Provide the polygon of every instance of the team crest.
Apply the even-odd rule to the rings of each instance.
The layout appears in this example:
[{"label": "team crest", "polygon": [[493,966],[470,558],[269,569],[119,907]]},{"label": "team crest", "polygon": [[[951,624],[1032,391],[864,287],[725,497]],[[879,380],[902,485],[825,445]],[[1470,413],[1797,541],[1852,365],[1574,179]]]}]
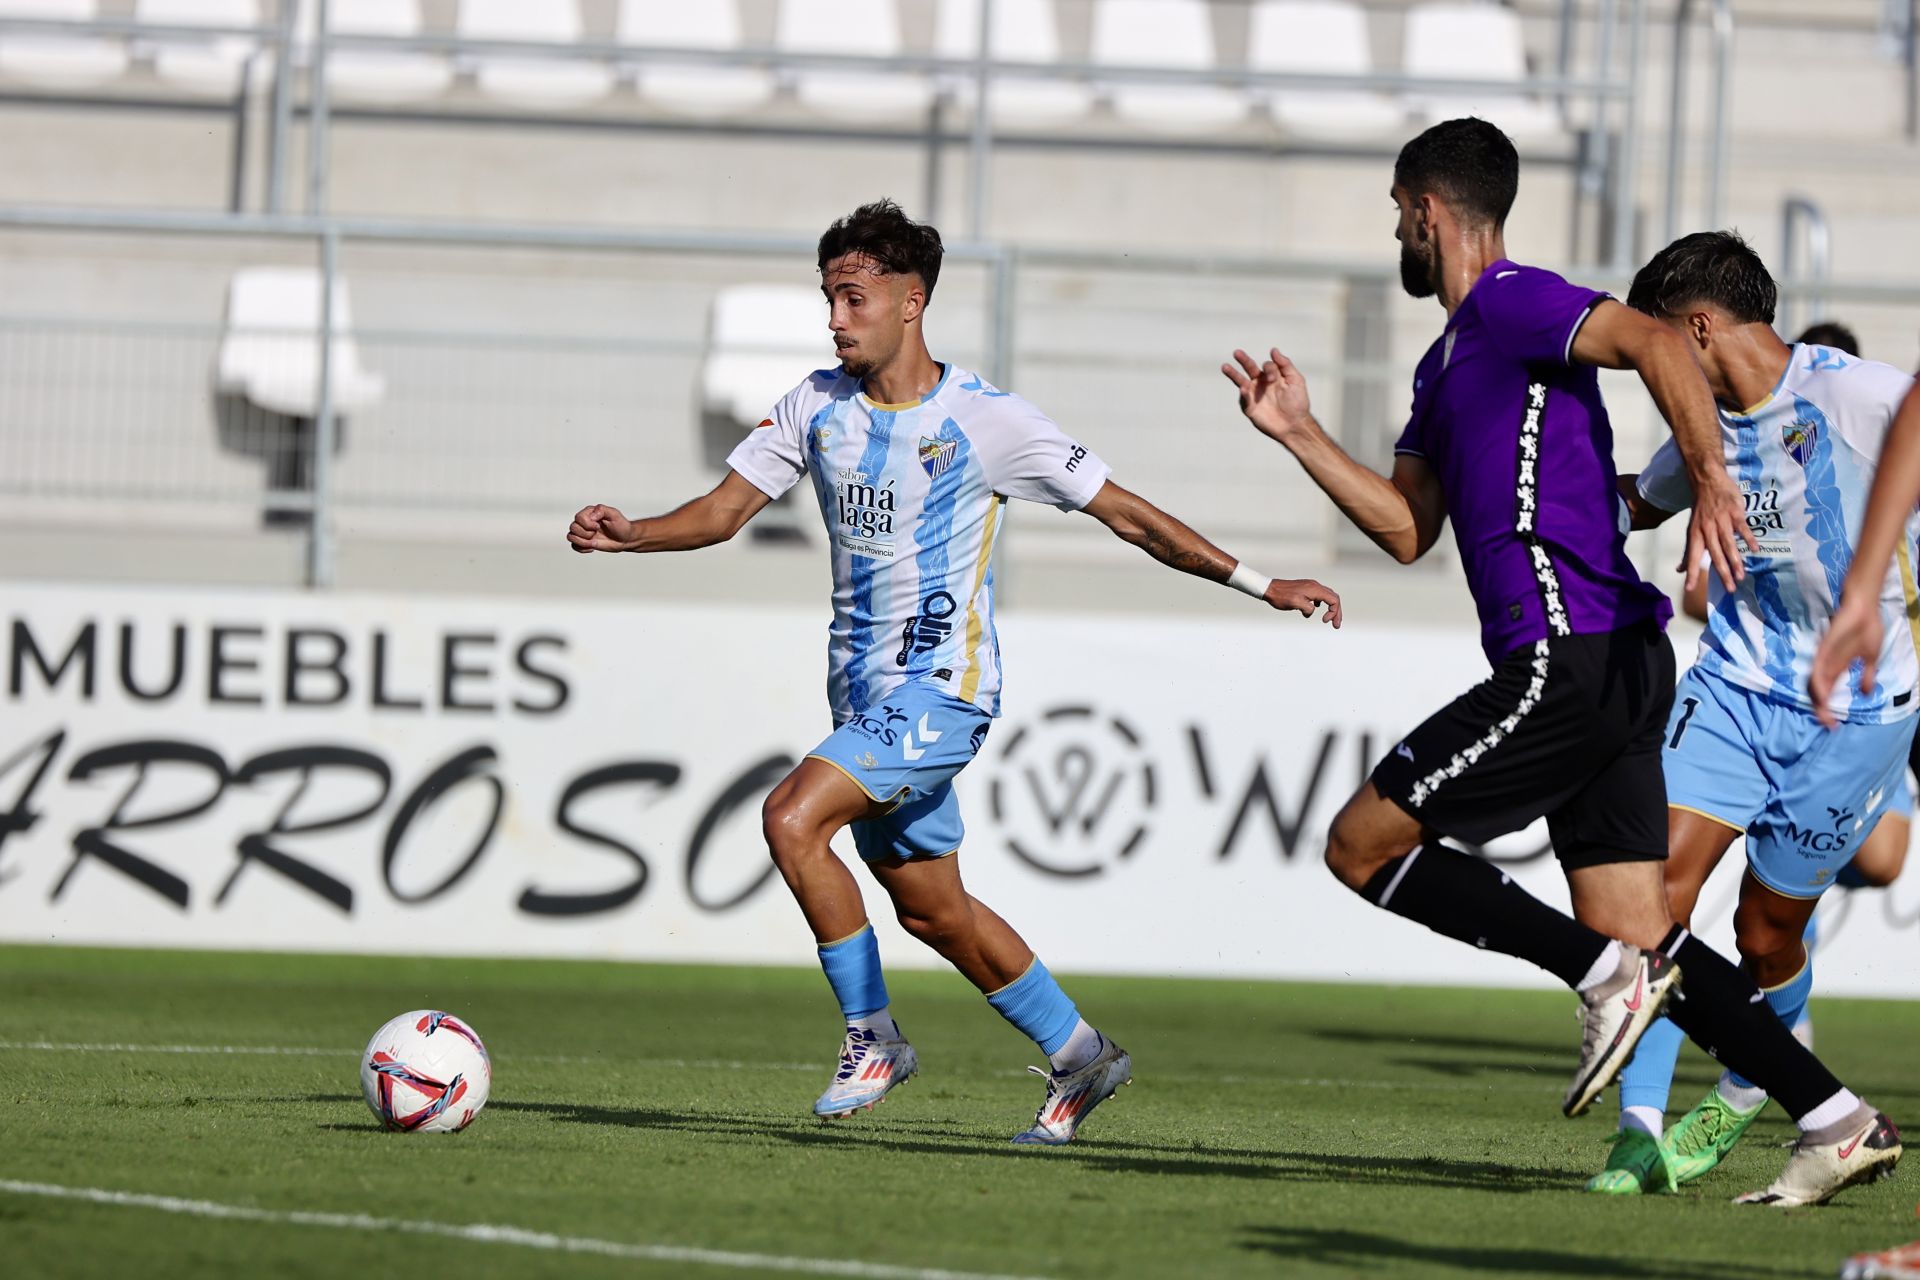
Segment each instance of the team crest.
[{"label": "team crest", "polygon": [[1806,419],[1796,419],[1782,428],[1784,446],[1791,457],[1802,466],[1806,466],[1810,458],[1816,435],[1816,423]]},{"label": "team crest", "polygon": [[923,437],[920,441],[918,451],[921,464],[931,478],[937,478],[950,468],[957,454],[958,440],[942,440]]}]

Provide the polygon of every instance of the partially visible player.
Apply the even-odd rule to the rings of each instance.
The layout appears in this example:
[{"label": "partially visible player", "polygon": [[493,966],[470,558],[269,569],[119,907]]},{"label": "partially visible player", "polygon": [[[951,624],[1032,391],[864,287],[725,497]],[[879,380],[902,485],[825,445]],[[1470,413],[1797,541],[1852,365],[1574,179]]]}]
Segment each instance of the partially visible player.
[{"label": "partially visible player", "polygon": [[916,1072],[917,1057],[892,1016],[876,943],[856,881],[829,845],[849,825],[860,856],[890,898],[902,927],[948,960],[1050,1059],[1043,1105],[1015,1143],[1063,1144],[1131,1072],[1130,1056],[1090,1025],[1018,933],[964,888],[956,855],[964,831],[952,780],[978,752],[999,709],[1002,667],[995,625],[992,555],[1009,496],[1085,512],[1165,565],[1245,591],[1274,608],[1340,625],[1339,597],[1316,581],[1273,581],[1224,554],[1188,527],[1109,480],[1109,467],[1029,403],[927,353],[921,323],[942,265],[940,234],[880,200],[831,225],[818,244],[818,265],[839,366],[810,375],[730,454],[730,474],[711,492],[661,517],[631,521],[609,505],[586,506],[574,518],[567,537],[575,551],[665,552],[708,546],[731,538],[761,509],[805,479],[819,502],[831,544],[834,586],[827,680],[835,730],[772,791],[764,807],[764,829],[773,859],[804,913],[846,1023],[838,1069],[813,1111],[828,1118],[871,1107]]},{"label": "partially visible player", "polygon": [[[1502,225],[1517,193],[1518,159],[1510,140],[1487,121],[1457,118],[1434,126],[1401,149],[1391,185],[1405,289],[1442,302],[1448,323],[1416,368],[1412,413],[1390,479],[1352,460],[1314,419],[1304,377],[1277,349],[1262,363],[1239,351],[1224,368],[1252,424],[1291,453],[1351,521],[1402,564],[1428,552],[1449,516],[1493,674],[1396,743],[1335,819],[1326,844],[1330,870],[1369,902],[1456,940],[1532,961],[1580,993],[1586,1008],[1581,1058],[1562,1110],[1580,1115],[1612,1079],[1684,973],[1685,997],[1672,1016],[1732,1066],[1769,1086],[1801,1127],[1803,1137],[1774,1185],[1743,1200],[1780,1206],[1816,1203],[1898,1161],[1899,1136],[1889,1121],[1839,1083],[1773,1016],[1748,977],[1672,921],[1665,902],[1666,804],[1659,757],[1675,678],[1665,596],[1641,581],[1623,547],[1609,422],[1594,367],[1634,368],[1673,429],[1696,494],[1686,563],[1694,574],[1704,548],[1730,588],[1741,572],[1740,547],[1752,541],[1740,492],[1726,471],[1712,395],[1681,335],[1608,297],[1507,258]],[[1442,838],[1480,843],[1544,817],[1569,884],[1576,919],[1549,908],[1496,868]]]},{"label": "partially visible player", "polygon": [[[1757,548],[1736,591],[1709,582],[1707,626],[1696,662],[1679,683],[1662,755],[1669,804],[1666,891],[1673,914],[1686,922],[1710,873],[1735,839],[1745,834],[1748,865],[1734,922],[1742,962],[1786,1026],[1797,1026],[1811,989],[1813,965],[1802,939],[1817,902],[1904,787],[1920,674],[1913,631],[1902,625],[1890,630],[1879,662],[1888,679],[1870,693],[1851,688],[1835,713],[1845,722],[1832,734],[1814,719],[1805,684],[1818,638],[1843,583],[1887,426],[1912,381],[1903,372],[1825,347],[1783,344],[1772,328],[1777,288],[1757,254],[1732,232],[1703,232],[1682,238],[1655,255],[1634,279],[1628,303],[1685,336],[1716,398],[1727,464],[1740,483]],[[1606,1168],[1588,1183],[1590,1190],[1617,1194],[1672,1189],[1714,1169],[1766,1104],[1767,1091],[1732,1070],[1662,1141],[1664,1115],[1682,1032],[1664,1019],[1648,1032],[1621,1077],[1621,1127]],[[1636,528],[1652,528],[1692,503],[1691,490],[1679,452],[1667,443],[1639,476],[1621,479]],[[1880,607],[1887,622],[1903,624],[1915,591],[1910,564],[1901,564],[1882,584]]]},{"label": "partially visible player", "polygon": [[[1887,628],[1879,604],[1879,584],[1898,554],[1911,546],[1907,533],[1920,497],[1920,386],[1916,386],[1903,400],[1884,444],[1855,555],[1830,627],[1818,646],[1809,676],[1809,694],[1817,716],[1829,726],[1839,723],[1831,702],[1836,691],[1851,684],[1870,691],[1877,681],[1877,667]],[[1846,1262],[1841,1275],[1852,1278],[1920,1276],[1920,1241],[1877,1255],[1859,1255]]]}]

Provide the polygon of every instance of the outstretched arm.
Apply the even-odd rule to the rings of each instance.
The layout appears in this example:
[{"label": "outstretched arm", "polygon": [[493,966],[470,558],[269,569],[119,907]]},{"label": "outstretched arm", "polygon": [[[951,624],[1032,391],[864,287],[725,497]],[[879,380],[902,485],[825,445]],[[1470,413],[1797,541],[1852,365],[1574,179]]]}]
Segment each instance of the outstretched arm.
[{"label": "outstretched arm", "polygon": [[1861,689],[1870,692],[1885,631],[1878,602],[1892,556],[1920,494],[1920,385],[1906,395],[1885,437],[1853,561],[1843,588],[1842,597],[1812,664],[1809,690],[1817,717],[1830,728],[1838,724],[1827,704],[1832,690],[1854,660],[1864,661]]},{"label": "outstretched arm", "polygon": [[1573,339],[1570,354],[1574,362],[1612,369],[1632,369],[1637,372],[1668,424],[1685,465],[1694,495],[1685,557],[1681,565],[1689,589],[1702,574],[1701,563],[1703,550],[1730,592],[1744,575],[1743,551],[1758,552],[1758,541],[1746,523],[1743,499],[1726,466],[1717,411],[1708,383],[1682,337],[1661,322],[1610,299],[1597,303]]},{"label": "outstretched arm", "polygon": [[1305,378],[1291,361],[1274,348],[1265,364],[1258,364],[1245,351],[1235,350],[1233,362],[1222,364],[1222,371],[1239,389],[1242,411],[1261,432],[1288,449],[1352,523],[1397,561],[1407,565],[1424,555],[1436,541],[1446,518],[1445,498],[1436,476],[1424,460],[1412,455],[1399,456],[1390,479],[1358,463],[1333,440],[1312,415]]},{"label": "outstretched arm", "polygon": [[1342,616],[1338,594],[1314,580],[1268,580],[1241,565],[1189,527],[1137,495],[1108,480],[1082,510],[1107,526],[1122,540],[1139,547],[1165,565],[1208,580],[1233,585],[1264,600],[1275,609],[1296,611],[1310,618],[1319,606],[1327,606],[1321,619],[1339,628]]},{"label": "outstretched arm", "polygon": [[575,552],[660,552],[698,549],[731,539],[750,519],[769,503],[770,497],[732,470],[712,491],[661,516],[630,521],[615,508],[600,504],[589,505],[576,514],[566,536]]}]

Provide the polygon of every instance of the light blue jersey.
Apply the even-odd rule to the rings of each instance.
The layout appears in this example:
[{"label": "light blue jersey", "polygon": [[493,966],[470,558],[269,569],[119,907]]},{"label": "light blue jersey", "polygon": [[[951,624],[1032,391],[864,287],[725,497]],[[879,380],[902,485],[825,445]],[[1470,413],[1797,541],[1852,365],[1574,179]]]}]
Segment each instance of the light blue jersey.
[{"label": "light blue jersey", "polygon": [[811,478],[831,543],[834,582],[828,684],[835,725],[845,725],[909,681],[925,681],[990,716],[998,714],[1001,672],[993,609],[992,553],[1008,496],[1078,510],[1094,498],[1109,476],[1108,465],[1068,437],[1032,404],[950,364],[934,389],[919,401],[888,406],[867,399],[858,380],[837,369],[818,371],[784,397],[770,416],[731,453],[729,466],[761,491],[777,499],[806,475]]},{"label": "light blue jersey", "polygon": [[[1811,710],[1807,687],[1813,657],[1851,565],[1883,440],[1912,379],[1896,368],[1819,346],[1793,346],[1786,374],[1767,400],[1741,412],[1719,411],[1727,464],[1745,499],[1748,524],[1761,546],[1745,558],[1746,576],[1732,593],[1710,577],[1708,621],[1696,665],[1700,669],[1786,705]],[[1878,724],[1911,717],[1916,708],[1915,624],[1920,615],[1911,558],[1917,524],[1911,519],[1881,594],[1885,637],[1872,692],[1860,692],[1858,667],[1832,695],[1834,713],[1851,723]],[[1692,506],[1692,494],[1677,447],[1669,440],[1639,476],[1638,491],[1651,504],[1672,512]]]}]

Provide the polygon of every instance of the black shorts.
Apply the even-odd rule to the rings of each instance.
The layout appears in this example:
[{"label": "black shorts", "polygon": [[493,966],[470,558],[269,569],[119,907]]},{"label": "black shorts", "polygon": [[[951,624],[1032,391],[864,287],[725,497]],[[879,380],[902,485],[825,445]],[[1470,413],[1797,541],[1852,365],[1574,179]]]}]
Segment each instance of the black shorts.
[{"label": "black shorts", "polygon": [[1430,717],[1385,756],[1371,775],[1377,789],[1430,830],[1480,845],[1545,817],[1556,854],[1567,868],[1667,857],[1667,805],[1660,753],[1676,680],[1672,649],[1659,626],[1650,621],[1607,633],[1558,637],[1524,646],[1502,660],[1488,678]]}]

